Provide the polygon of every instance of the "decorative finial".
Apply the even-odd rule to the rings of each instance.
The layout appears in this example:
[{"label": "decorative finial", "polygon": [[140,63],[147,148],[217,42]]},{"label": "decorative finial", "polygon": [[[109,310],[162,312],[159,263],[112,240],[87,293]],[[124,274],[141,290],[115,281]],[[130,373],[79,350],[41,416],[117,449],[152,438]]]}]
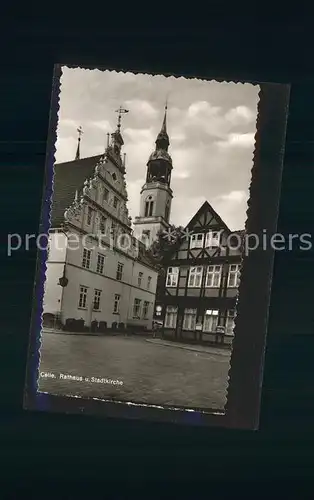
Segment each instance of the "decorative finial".
[{"label": "decorative finial", "polygon": [[79,160],[80,158],[80,148],[81,136],[83,133],[83,131],[81,125],[78,129],[77,127],[78,137],[78,142],[77,149],[76,153],[75,160]]},{"label": "decorative finial", "polygon": [[167,128],[166,124],[167,120],[168,101],[168,95],[166,98],[165,106],[164,117],[162,125],[161,132],[166,133],[167,133]]},{"label": "decorative finial", "polygon": [[121,120],[122,114],[125,114],[129,112],[130,111],[124,108],[123,109],[121,105],[118,110],[115,111],[118,113],[118,122],[117,127],[118,131],[120,131],[121,125]]},{"label": "decorative finial", "polygon": [[110,134],[108,131],[107,136],[107,149],[109,147],[110,141]]}]

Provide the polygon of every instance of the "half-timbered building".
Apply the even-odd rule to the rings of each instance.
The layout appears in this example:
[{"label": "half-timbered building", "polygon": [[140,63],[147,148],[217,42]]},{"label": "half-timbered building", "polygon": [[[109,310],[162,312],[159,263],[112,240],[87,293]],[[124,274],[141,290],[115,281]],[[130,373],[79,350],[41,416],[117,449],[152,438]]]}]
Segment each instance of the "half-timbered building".
[{"label": "half-timbered building", "polygon": [[217,331],[223,332],[222,338],[224,342],[230,343],[233,335],[241,262],[241,250],[244,231],[231,231],[207,201],[201,207],[188,224],[178,242],[164,257],[163,262],[164,267],[156,301],[156,311],[163,322],[163,335],[168,338],[180,340],[211,341],[217,341]]}]

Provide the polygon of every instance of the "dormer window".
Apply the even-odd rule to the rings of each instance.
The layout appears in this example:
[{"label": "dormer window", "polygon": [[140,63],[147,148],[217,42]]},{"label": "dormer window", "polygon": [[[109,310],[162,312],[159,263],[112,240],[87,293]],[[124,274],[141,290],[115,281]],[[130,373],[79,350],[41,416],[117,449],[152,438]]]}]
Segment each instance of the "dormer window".
[{"label": "dormer window", "polygon": [[115,172],[113,172],[112,175],[113,180],[116,181],[117,181],[117,176]]},{"label": "dormer window", "polygon": [[204,235],[203,233],[199,233],[197,234],[193,234],[190,238],[190,248],[203,248],[204,240]]}]

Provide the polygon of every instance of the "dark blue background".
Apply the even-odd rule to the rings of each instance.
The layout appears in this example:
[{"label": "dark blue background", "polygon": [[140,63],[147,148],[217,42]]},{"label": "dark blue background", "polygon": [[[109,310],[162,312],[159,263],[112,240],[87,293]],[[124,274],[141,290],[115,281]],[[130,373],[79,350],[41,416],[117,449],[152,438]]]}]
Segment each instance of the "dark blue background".
[{"label": "dark blue background", "polygon": [[175,497],[175,490],[187,491],[186,483],[191,482],[191,498],[198,498],[197,487],[206,483],[204,495],[223,497],[232,482],[245,481],[241,491],[250,491],[250,496],[257,496],[259,491],[251,482],[283,479],[282,486],[292,479],[310,478],[312,471],[314,412],[314,351],[313,252],[294,251],[276,254],[262,404],[261,431],[252,432],[189,428],[140,422],[93,419],[88,417],[24,413],[21,409],[36,257],[36,249],[15,252],[11,258],[6,257],[6,233],[37,233],[41,206],[53,63],[94,64],[107,67],[191,76],[237,78],[254,80],[292,82],[291,101],[280,211],[279,230],[284,233],[313,232],[314,79],[310,30],[297,15],[292,18],[261,12],[259,18],[229,11],[224,16],[212,7],[208,14],[199,11],[195,5],[188,21],[181,12],[172,18],[167,6],[160,3],[139,13],[127,13],[117,4],[103,6],[91,16],[82,5],[60,16],[56,6],[47,4],[45,13],[30,12],[29,4],[24,4],[13,13],[2,12],[1,49],[0,161],[1,165],[1,250],[0,447],[3,477],[15,485],[27,483],[46,497],[34,478],[69,481],[73,489],[80,487],[74,477],[93,479],[94,486],[101,487],[100,496],[119,498],[123,484],[129,482],[147,485],[147,498],[153,497],[152,484],[156,480],[164,485],[163,498]]}]

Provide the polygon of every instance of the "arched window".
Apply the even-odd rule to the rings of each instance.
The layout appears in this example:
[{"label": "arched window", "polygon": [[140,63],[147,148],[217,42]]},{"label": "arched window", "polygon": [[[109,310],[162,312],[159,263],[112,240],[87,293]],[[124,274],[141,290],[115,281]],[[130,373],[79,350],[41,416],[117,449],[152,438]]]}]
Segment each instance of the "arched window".
[{"label": "arched window", "polygon": [[170,207],[170,201],[168,200],[166,204],[165,211],[165,220],[168,221],[169,221]]},{"label": "arched window", "polygon": [[147,197],[145,203],[145,217],[148,217],[153,215],[153,211],[154,205],[153,197],[151,195]]}]

